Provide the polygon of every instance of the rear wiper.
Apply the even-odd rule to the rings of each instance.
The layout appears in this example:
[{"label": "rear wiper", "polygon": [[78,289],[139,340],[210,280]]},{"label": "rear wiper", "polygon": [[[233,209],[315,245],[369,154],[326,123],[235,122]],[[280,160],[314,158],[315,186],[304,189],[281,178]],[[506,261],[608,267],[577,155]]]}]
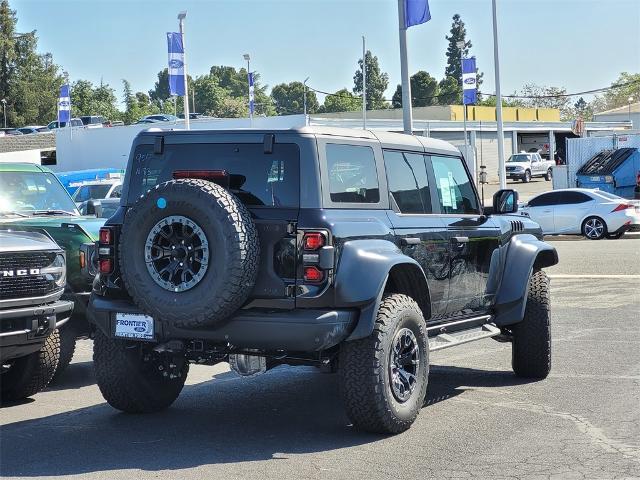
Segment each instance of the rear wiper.
[{"label": "rear wiper", "polygon": [[25,218],[29,217],[29,215],[24,214],[17,211],[0,211],[0,215],[14,215]]},{"label": "rear wiper", "polygon": [[36,210],[32,212],[32,215],[67,215],[76,216],[76,213],[64,210],[56,209],[48,209],[46,210]]}]

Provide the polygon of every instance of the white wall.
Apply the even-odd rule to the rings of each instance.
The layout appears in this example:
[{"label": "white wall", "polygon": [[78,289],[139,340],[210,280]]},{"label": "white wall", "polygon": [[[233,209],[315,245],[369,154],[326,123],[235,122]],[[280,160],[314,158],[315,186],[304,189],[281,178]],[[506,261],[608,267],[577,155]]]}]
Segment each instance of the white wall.
[{"label": "white wall", "polygon": [[24,150],[22,151],[8,152],[4,153],[0,153],[0,163],[12,163],[16,162],[25,163],[33,163],[39,165],[41,164],[41,150]]},{"label": "white wall", "polygon": [[[166,123],[135,125],[109,128],[97,128],[93,129],[75,128],[70,131],[65,128],[56,130],[57,165],[49,167],[54,171],[58,172],[96,168],[106,168],[111,167],[125,169],[127,163],[132,141],[139,132],[152,128],[177,129],[183,129],[183,121],[176,124]],[[249,119],[244,118],[234,119],[199,119],[190,121],[192,130],[217,129],[265,128],[292,128],[306,125],[304,115],[293,115],[276,117],[255,117],[251,125]]]}]

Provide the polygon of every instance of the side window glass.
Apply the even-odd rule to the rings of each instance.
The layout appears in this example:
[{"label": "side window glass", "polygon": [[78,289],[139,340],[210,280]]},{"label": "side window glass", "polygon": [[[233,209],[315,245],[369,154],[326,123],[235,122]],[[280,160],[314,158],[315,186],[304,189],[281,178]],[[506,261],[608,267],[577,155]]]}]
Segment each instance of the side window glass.
[{"label": "side window glass", "polygon": [[122,184],[115,186],[110,196],[112,198],[119,198],[121,197],[122,189]]},{"label": "side window glass", "polygon": [[427,175],[424,158],[422,154],[391,151],[384,151],[384,158],[390,194],[395,201],[401,213],[416,214],[432,213],[432,208]]},{"label": "side window glass", "polygon": [[589,196],[584,194],[580,192],[575,192],[569,191],[567,192],[562,192],[558,203],[563,204],[578,204],[588,202],[592,200]]},{"label": "side window glass", "polygon": [[330,196],[331,202],[348,203],[378,203],[380,199],[378,180],[374,153],[372,147],[364,146],[333,144],[327,144],[326,151]]},{"label": "side window glass", "polygon": [[444,214],[479,214],[479,209],[478,200],[469,177],[463,163],[462,159],[457,157],[448,157],[430,156],[436,183],[436,188],[440,205],[440,211]]},{"label": "side window glass", "polygon": [[531,207],[535,207],[548,206],[556,204],[557,195],[554,193],[544,194],[540,195],[529,201],[528,205]]}]

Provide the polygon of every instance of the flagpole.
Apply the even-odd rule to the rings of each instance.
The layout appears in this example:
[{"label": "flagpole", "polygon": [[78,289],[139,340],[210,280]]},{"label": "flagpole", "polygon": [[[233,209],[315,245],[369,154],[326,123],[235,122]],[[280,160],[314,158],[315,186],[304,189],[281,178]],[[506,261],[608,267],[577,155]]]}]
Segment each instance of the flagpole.
[{"label": "flagpole", "polygon": [[404,0],[398,0],[399,24],[400,55],[401,65],[402,96],[403,118],[403,128],[405,134],[413,134],[412,121],[411,89],[408,70],[407,47]]},{"label": "flagpole", "polygon": [[188,83],[187,79],[188,77],[187,73],[186,50],[185,46],[184,23],[184,19],[187,13],[186,11],[183,11],[178,14],[179,24],[179,31],[181,36],[183,51],[183,60],[184,92],[184,102],[183,100],[184,107],[185,127],[188,131],[190,129],[189,106]]},{"label": "flagpole", "polygon": [[362,107],[363,129],[367,129],[366,114],[367,108],[366,101],[367,103],[366,90],[366,43],[365,36],[362,36],[362,52],[363,50],[362,63],[363,86]]},{"label": "flagpole", "polygon": [[506,189],[506,181],[504,147],[504,137],[502,111],[502,99],[500,85],[499,58],[498,47],[497,16],[497,9],[496,0],[492,0],[493,31],[494,45],[494,66],[495,74],[496,96],[497,133],[498,145],[499,165],[498,172],[500,184],[500,189]]},{"label": "flagpole", "polygon": [[467,106],[465,102],[464,95],[464,74],[463,57],[464,53],[463,51],[465,44],[464,40],[459,42],[457,42],[457,46],[460,50],[461,79],[461,84],[463,87],[462,97],[463,109],[463,117],[464,139],[465,155],[469,156],[468,155],[467,148],[468,135],[467,130]]}]

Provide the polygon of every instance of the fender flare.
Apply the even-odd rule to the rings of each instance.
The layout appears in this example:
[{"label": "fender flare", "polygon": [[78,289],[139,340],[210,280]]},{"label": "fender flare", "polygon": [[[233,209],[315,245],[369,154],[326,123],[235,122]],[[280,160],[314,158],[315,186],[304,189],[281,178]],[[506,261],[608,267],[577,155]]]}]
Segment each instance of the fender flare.
[{"label": "fender flare", "polygon": [[502,279],[496,297],[494,323],[499,326],[511,325],[519,322],[524,318],[529,282],[533,269],[552,266],[558,263],[558,256],[556,248],[530,234],[521,234],[513,237],[509,243]]},{"label": "fender flare", "polygon": [[360,309],[360,315],[355,328],[347,340],[354,340],[364,338],[370,335],[374,327],[377,311],[381,302],[390,273],[395,267],[406,266],[417,278],[415,289],[426,293],[423,304],[430,308],[427,283],[424,272],[416,260],[405,255],[395,244],[388,240],[376,239],[346,241],[341,247],[339,262],[337,266],[334,286],[336,306],[341,307],[356,307]]}]

